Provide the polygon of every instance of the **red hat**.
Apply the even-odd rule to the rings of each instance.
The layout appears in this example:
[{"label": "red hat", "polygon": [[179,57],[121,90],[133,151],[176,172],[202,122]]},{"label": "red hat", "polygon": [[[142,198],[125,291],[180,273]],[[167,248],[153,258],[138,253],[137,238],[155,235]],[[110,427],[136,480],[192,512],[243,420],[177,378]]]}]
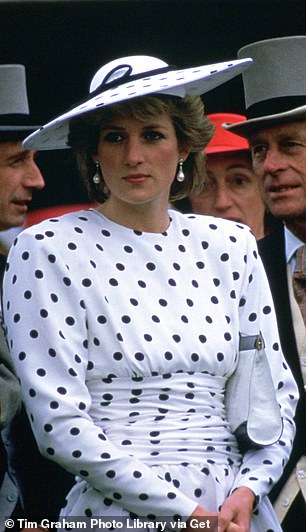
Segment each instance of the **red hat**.
[{"label": "red hat", "polygon": [[207,115],[211,122],[215,124],[216,127],[214,135],[204,151],[208,154],[222,152],[228,152],[245,150],[249,150],[249,145],[246,139],[234,134],[227,130],[223,129],[222,124],[227,123],[233,124],[239,122],[246,121],[246,117],[240,114],[226,113],[216,113]]}]

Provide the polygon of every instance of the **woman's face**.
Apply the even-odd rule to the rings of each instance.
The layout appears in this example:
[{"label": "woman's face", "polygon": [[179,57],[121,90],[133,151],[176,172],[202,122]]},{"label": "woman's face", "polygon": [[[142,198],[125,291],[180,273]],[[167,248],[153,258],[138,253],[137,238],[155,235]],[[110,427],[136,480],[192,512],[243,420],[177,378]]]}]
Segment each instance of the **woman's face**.
[{"label": "woman's face", "polygon": [[264,229],[264,214],[265,210],[260,191],[259,183],[252,169],[252,165],[249,155],[244,152],[223,153],[209,154],[207,158],[207,165],[208,185],[199,195],[190,197],[193,212],[203,214],[207,214],[241,222],[249,225],[257,238],[262,238]]},{"label": "woman's face", "polygon": [[140,121],[132,117],[114,119],[102,127],[96,153],[93,157],[94,161],[99,161],[105,183],[111,193],[108,201],[117,204],[139,205],[151,203],[162,206],[168,205],[170,188],[175,176],[179,158],[186,158],[188,151],[179,149],[175,130],[169,115],[163,114]]}]

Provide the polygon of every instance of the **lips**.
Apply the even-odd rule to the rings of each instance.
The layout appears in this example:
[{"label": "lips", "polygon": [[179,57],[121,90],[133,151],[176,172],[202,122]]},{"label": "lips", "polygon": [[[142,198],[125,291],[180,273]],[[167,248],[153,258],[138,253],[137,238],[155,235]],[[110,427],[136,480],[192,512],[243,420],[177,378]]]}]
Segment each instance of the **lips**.
[{"label": "lips", "polygon": [[125,176],[123,179],[128,182],[133,183],[141,183],[145,181],[148,177],[147,175],[143,174],[132,174]]},{"label": "lips", "polygon": [[12,202],[14,205],[18,207],[23,209],[27,209],[28,207],[28,205],[31,200],[29,199],[25,200],[16,200]]},{"label": "lips", "polygon": [[288,191],[297,189],[299,187],[296,185],[280,185],[278,186],[274,186],[270,187],[267,191],[270,193],[279,193],[286,192]]}]

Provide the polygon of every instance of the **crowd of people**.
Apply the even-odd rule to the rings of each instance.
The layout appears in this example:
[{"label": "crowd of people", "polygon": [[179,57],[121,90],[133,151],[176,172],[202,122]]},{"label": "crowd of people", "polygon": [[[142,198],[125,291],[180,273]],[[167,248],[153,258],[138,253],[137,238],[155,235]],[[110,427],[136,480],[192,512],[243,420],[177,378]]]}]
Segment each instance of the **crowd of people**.
[{"label": "crowd of people", "polygon": [[[143,518],[151,530],[162,519],[183,523],[190,531],[192,519],[210,519],[218,532],[304,532],[306,524],[306,294],[303,271],[306,264],[306,36],[291,36],[251,43],[239,50],[237,60],[179,70],[152,56],[123,56],[102,66],[95,74],[84,100],[41,128],[31,124],[23,65],[0,65],[0,232],[17,226],[18,233],[7,254],[0,255],[3,281],[0,376],[0,417],[2,433],[0,503],[1,528],[5,530],[5,517],[12,516],[16,530],[27,529],[28,520],[44,528],[47,522],[73,518]],[[230,427],[226,406],[227,386],[245,352],[260,352],[264,346],[274,394],[282,420],[282,433],[272,444],[260,445],[244,439]],[[42,213],[30,223],[26,222],[31,195],[46,186],[34,158],[39,150],[72,149],[88,192],[89,205],[69,207],[64,212]],[[246,103],[242,116],[223,110],[205,115],[205,93],[241,73]]]}]

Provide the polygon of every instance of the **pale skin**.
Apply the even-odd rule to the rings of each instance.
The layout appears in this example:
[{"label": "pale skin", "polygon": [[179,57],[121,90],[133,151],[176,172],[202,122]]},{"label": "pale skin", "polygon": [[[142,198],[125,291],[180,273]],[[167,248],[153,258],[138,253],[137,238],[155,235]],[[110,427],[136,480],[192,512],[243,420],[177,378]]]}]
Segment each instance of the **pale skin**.
[{"label": "pale skin", "polygon": [[251,135],[250,142],[254,170],[261,183],[263,199],[272,214],[277,218],[284,220],[287,226],[297,237],[306,243],[306,121],[299,121],[263,129]]},{"label": "pale skin", "polygon": [[190,196],[190,202],[194,213],[211,215],[243,223],[249,226],[257,239],[261,238],[265,235],[264,220],[265,207],[260,194],[259,182],[253,171],[251,158],[247,151],[234,151],[232,152],[220,152],[208,154],[207,159],[207,168],[208,184],[200,194]]},{"label": "pale skin", "polygon": [[[109,190],[109,199],[98,208],[102,214],[117,223],[140,231],[153,232],[163,232],[169,227],[168,207],[169,203],[169,192],[177,170],[178,162],[180,158],[186,159],[189,153],[188,147],[179,146],[174,127],[168,115],[160,115],[141,122],[133,118],[124,118],[103,126],[97,148],[97,152],[93,156],[93,160],[99,162],[105,182]],[[190,517],[218,517],[218,532],[248,532],[255,495],[248,487],[241,487],[226,499],[220,512],[211,512],[198,505]]]},{"label": "pale skin", "polygon": [[21,226],[25,219],[34,190],[40,190],[46,185],[38,167],[35,162],[35,152],[24,149],[21,141],[0,142],[0,188],[1,192],[0,197],[0,231],[15,227]]}]

